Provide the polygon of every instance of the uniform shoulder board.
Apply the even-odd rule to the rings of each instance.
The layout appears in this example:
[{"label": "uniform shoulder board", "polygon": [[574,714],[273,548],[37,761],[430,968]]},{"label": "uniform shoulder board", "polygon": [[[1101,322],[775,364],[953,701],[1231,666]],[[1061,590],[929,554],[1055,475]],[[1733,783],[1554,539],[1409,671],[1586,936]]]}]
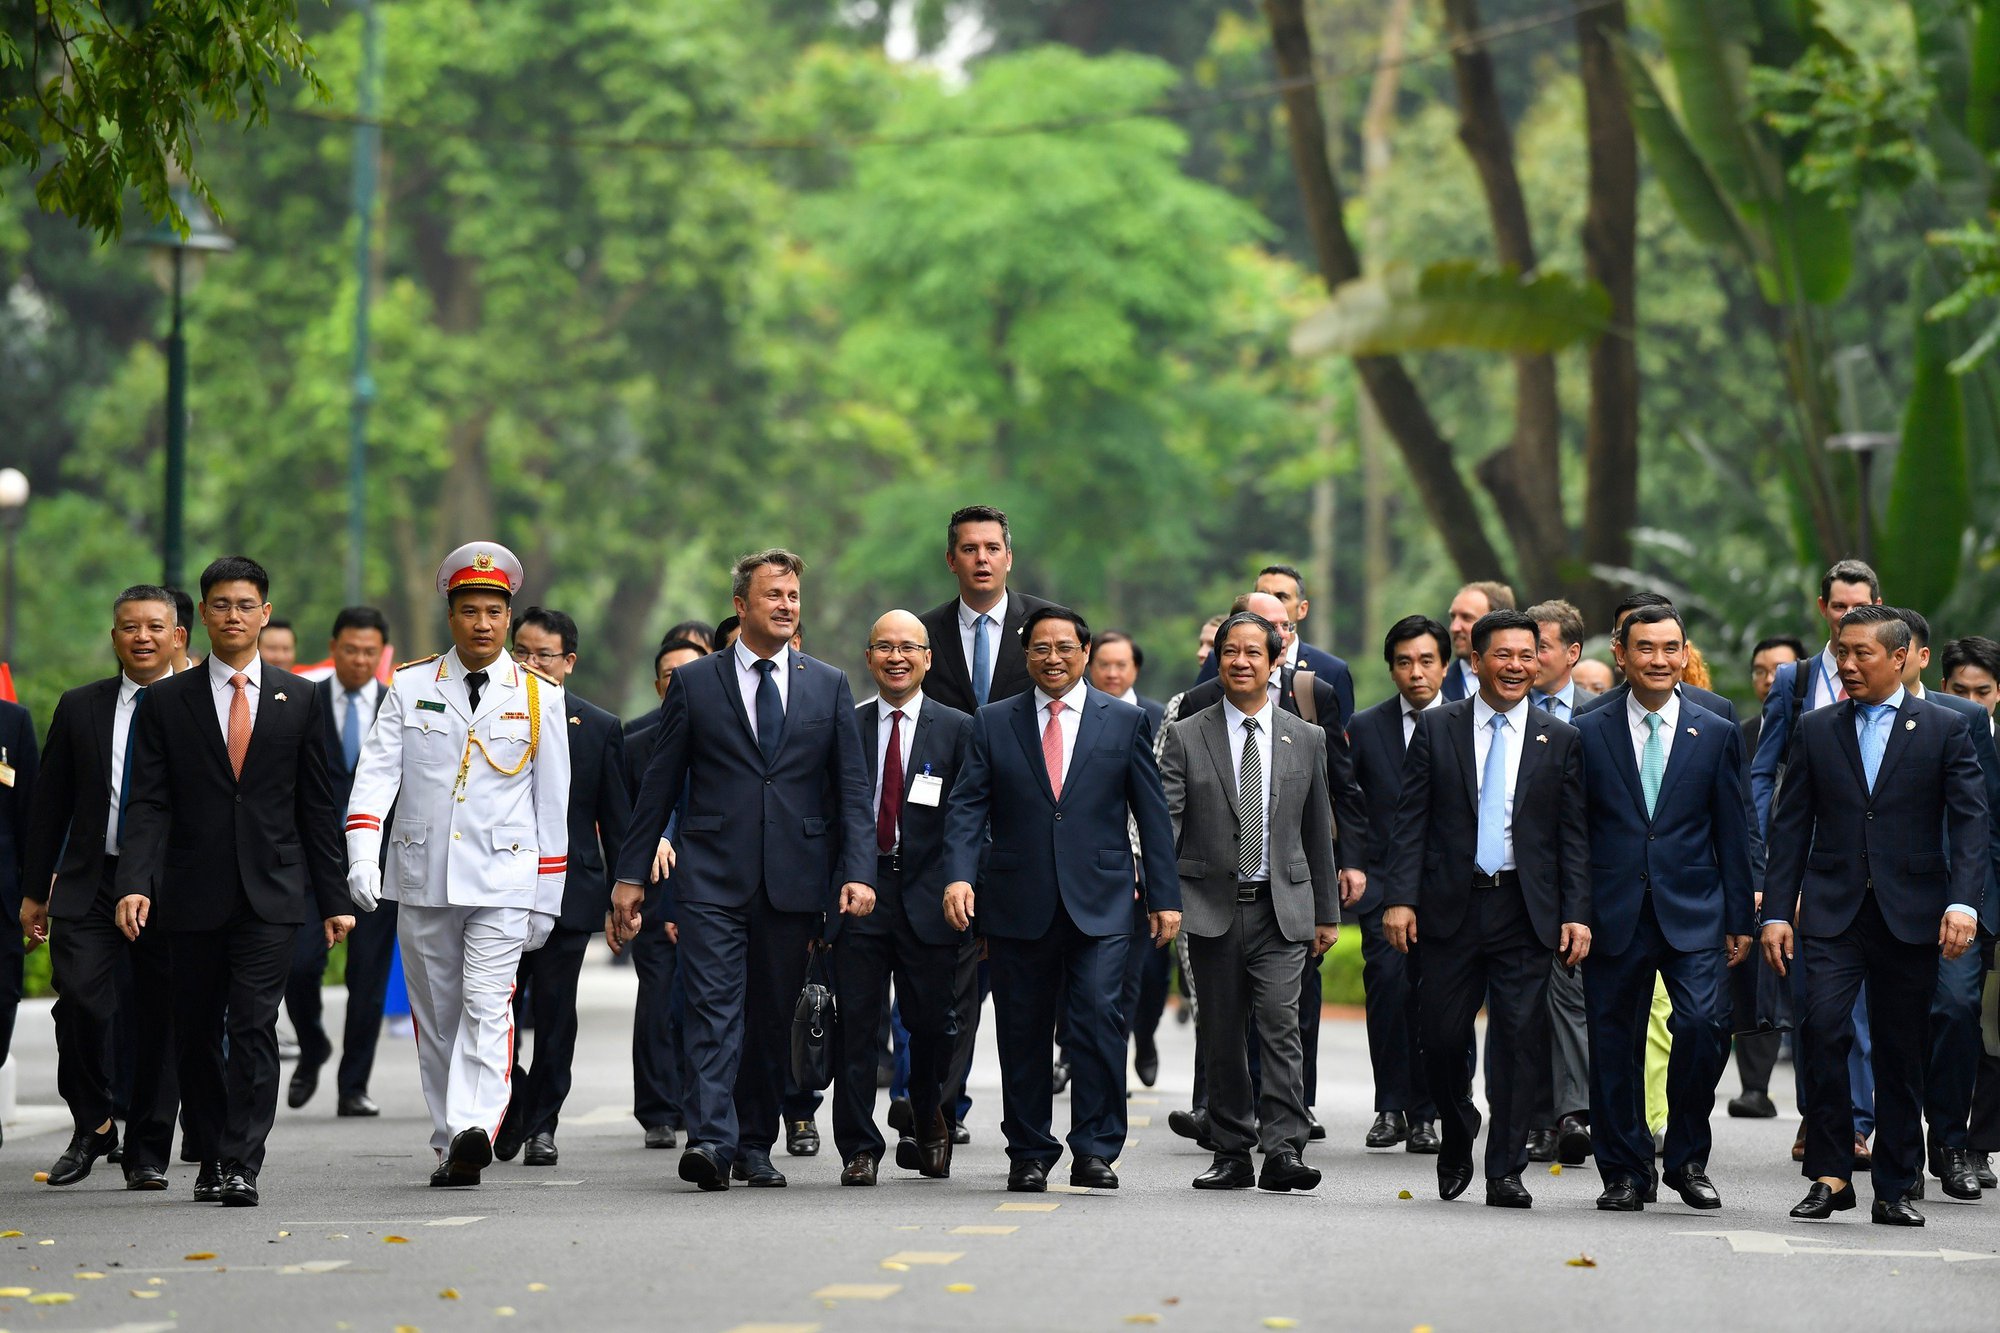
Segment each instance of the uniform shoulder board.
[{"label": "uniform shoulder board", "polygon": [[562,688],[559,682],[533,667],[522,664],[522,669],[535,676],[546,684],[558,688]]},{"label": "uniform shoulder board", "polygon": [[394,670],[399,672],[407,668],[424,665],[438,660],[444,655],[439,653],[397,664]]}]

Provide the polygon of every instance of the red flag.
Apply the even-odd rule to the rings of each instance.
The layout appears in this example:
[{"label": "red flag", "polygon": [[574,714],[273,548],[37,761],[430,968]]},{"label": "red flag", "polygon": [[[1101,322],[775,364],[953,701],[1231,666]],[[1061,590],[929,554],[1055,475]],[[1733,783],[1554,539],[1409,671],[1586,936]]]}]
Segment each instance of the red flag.
[{"label": "red flag", "polygon": [[0,699],[10,702],[18,702],[11,674],[11,664],[0,661]]}]

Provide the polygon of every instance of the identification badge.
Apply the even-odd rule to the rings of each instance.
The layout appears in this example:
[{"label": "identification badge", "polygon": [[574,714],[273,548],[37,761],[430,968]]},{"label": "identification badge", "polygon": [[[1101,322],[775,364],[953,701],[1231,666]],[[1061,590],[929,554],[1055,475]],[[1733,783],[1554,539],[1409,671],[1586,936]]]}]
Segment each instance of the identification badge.
[{"label": "identification badge", "polygon": [[943,783],[940,777],[928,773],[918,775],[913,778],[908,800],[911,804],[928,807],[936,807],[940,805],[943,791]]},{"label": "identification badge", "polygon": [[14,766],[0,761],[0,787],[11,788],[15,787],[16,777]]},{"label": "identification badge", "polygon": [[446,705],[441,701],[419,699],[416,703],[416,708],[421,711],[431,711],[442,713],[446,712]]}]

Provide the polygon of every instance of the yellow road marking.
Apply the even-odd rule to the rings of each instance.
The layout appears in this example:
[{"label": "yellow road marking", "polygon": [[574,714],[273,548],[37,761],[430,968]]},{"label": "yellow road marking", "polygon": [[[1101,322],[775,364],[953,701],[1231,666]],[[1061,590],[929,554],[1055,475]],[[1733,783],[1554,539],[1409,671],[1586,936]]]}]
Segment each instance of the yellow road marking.
[{"label": "yellow road marking", "polygon": [[902,1285],[891,1283],[876,1284],[854,1283],[829,1284],[812,1293],[813,1298],[824,1300],[882,1300],[900,1291]]},{"label": "yellow road marking", "polygon": [[1015,1225],[962,1225],[949,1229],[949,1234],[960,1235],[1010,1235],[1018,1231],[1019,1227]]},{"label": "yellow road marking", "polygon": [[895,1262],[907,1265],[947,1265],[964,1257],[964,1252],[928,1251],[901,1251],[888,1257],[884,1262]]},{"label": "yellow road marking", "polygon": [[996,1206],[995,1212],[1019,1212],[1046,1213],[1055,1211],[1062,1205],[1052,1202],[1007,1202]]}]

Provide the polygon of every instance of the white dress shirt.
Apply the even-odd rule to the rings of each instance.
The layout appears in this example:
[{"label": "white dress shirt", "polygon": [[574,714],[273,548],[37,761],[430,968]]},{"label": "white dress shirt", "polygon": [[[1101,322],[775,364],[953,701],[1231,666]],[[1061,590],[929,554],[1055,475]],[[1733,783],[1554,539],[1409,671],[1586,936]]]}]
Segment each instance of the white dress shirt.
[{"label": "white dress shirt", "polygon": [[[1636,765],[1643,772],[1645,746],[1650,733],[1645,720],[1648,713],[1635,694],[1628,692],[1625,703]],[[1678,722],[1680,698],[1677,688],[1658,711],[1662,720],[1659,733],[1663,764],[1670,759]]]},{"label": "white dress shirt", "polygon": [[1412,707],[1407,699],[1400,696],[1403,746],[1407,748],[1414,734],[1418,712],[1435,710],[1446,702],[1441,691],[1432,696],[1431,701],[1420,710]]},{"label": "white dress shirt", "polygon": [[1806,705],[1806,709],[1816,709],[1839,701],[1841,696],[1836,692],[1840,689],[1839,669],[1833,645],[1830,641],[1817,656],[1799,664],[1799,669],[1809,670],[1812,674]]},{"label": "white dress shirt", "polygon": [[[353,693],[356,697],[359,719],[365,741],[367,731],[375,715],[383,685],[372,677]],[[337,678],[329,677],[328,683],[333,692],[332,705],[336,738],[343,746],[346,740],[345,725],[347,699],[350,692],[341,686]]]},{"label": "white dress shirt", "polygon": [[[878,712],[877,745],[873,803],[870,811],[878,813],[881,809],[884,777],[886,772],[889,740],[893,721],[891,713],[899,710],[903,714],[898,727],[900,763],[907,783],[916,724],[924,696],[920,690],[901,706],[893,705],[878,696],[876,702]],[[900,847],[900,821],[895,834],[896,845]]]},{"label": "white dress shirt", "polygon": [[[1070,691],[1060,698],[1065,707],[1057,714],[1062,744],[1062,773],[1066,783],[1079,732],[1081,711],[1087,697],[1087,685],[1080,677]],[[1035,725],[1038,738],[1045,732],[1050,715],[1049,706],[1051,699],[1039,686],[1035,688],[1036,707]]]},{"label": "white dress shirt", "polygon": [[[760,658],[739,637],[733,648],[737,669],[738,685],[753,738],[757,736],[757,695],[762,673],[755,667]],[[790,651],[788,644],[771,658],[776,665],[772,673],[778,693],[781,711],[788,711]]]},{"label": "white dress shirt", "polygon": [[1263,857],[1255,873],[1249,877],[1252,882],[1269,880],[1269,831],[1271,796],[1274,708],[1268,701],[1256,715],[1246,715],[1231,701],[1225,698],[1224,703],[1233,775],[1240,778],[1244,746],[1248,734],[1244,725],[1247,717],[1254,716],[1258,724],[1258,748],[1261,785],[1260,806],[1264,828]]},{"label": "white dress shirt", "polygon": [[[105,839],[106,855],[119,855],[118,829],[122,795],[122,785],[131,726],[139,690],[143,687],[127,675],[121,674],[112,727],[111,762],[108,780],[110,806]],[[153,683],[157,684],[171,676],[173,672],[170,666],[166,673]]]},{"label": "white dress shirt", "polygon": [[[218,656],[211,654],[207,660],[217,718],[226,745],[229,732],[229,714],[234,694],[230,681],[234,670],[221,661]],[[253,731],[259,708],[261,685],[261,658],[253,655],[242,671],[249,681],[245,691]]]},{"label": "white dress shirt", "polygon": [[983,614],[990,617],[990,624],[984,628],[988,639],[989,662],[995,675],[999,666],[1000,638],[1008,607],[1008,595],[1004,592],[991,609],[983,613],[970,608],[961,598],[957,606],[960,643],[969,681],[975,660],[974,636],[979,616]]},{"label": "white dress shirt", "polygon": [[[1512,831],[1517,780],[1529,704],[1525,697],[1503,715],[1507,721],[1500,734],[1504,742],[1505,814],[1502,871],[1516,869]],[[1475,789],[1482,796],[1486,761],[1494,737],[1490,724],[1497,711],[1488,705],[1483,695],[1475,694],[1473,706]]]}]

